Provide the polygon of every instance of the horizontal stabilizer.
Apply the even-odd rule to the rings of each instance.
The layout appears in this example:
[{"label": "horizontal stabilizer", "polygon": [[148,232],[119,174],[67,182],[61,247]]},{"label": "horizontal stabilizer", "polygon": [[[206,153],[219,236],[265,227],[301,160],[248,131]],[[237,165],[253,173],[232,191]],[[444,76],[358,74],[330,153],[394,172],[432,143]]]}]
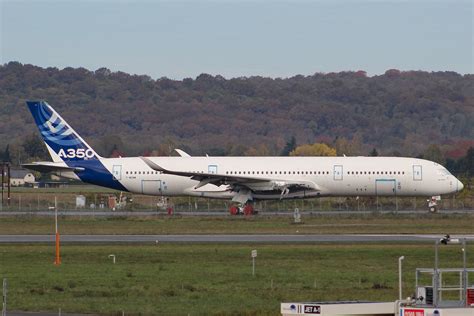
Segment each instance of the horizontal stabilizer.
[{"label": "horizontal stabilizer", "polygon": [[33,162],[35,163],[30,163],[22,164],[21,166],[28,169],[44,173],[53,172],[66,172],[83,171],[84,169],[85,168],[75,167],[69,167],[62,164],[51,162]]}]

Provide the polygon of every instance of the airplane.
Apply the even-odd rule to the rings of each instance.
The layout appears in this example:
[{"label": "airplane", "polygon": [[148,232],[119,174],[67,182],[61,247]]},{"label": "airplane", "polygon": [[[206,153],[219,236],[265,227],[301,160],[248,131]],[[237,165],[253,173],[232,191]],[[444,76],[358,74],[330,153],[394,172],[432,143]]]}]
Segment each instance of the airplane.
[{"label": "airplane", "polygon": [[232,200],[234,207],[253,209],[253,201],[266,200],[276,200],[333,196],[417,196],[430,197],[430,211],[437,212],[437,202],[441,195],[457,193],[463,189],[463,184],[445,168],[438,163],[423,159],[400,157],[217,157],[210,156],[193,157],[179,149],[175,149],[180,156],[172,157],[134,157],[106,158],[99,156],[61,116],[46,101],[26,101],[27,105],[41,134],[52,161],[35,162],[22,165],[26,168],[41,172],[51,172],[63,177],[80,180],[84,182],[131,193],[166,197],[177,196],[189,196]]}]

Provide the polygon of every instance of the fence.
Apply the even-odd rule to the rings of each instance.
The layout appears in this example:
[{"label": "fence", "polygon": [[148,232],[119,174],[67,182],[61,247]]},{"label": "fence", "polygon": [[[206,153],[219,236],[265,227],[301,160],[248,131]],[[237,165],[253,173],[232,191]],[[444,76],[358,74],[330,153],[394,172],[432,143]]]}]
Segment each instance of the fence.
[{"label": "fence", "polygon": [[[352,211],[356,212],[373,211],[414,211],[427,212],[427,198],[417,197],[347,197],[323,197],[314,199],[281,200],[271,201],[258,201],[255,206],[259,212],[292,212],[296,207],[301,211]],[[43,211],[54,205],[54,198],[57,197],[59,210],[87,210],[94,211],[99,210],[104,211],[111,210],[114,206],[109,202],[115,197],[118,203],[121,195],[114,193],[86,193],[82,192],[44,193],[32,191],[30,192],[13,192],[11,198],[10,205],[0,205],[0,211]],[[131,211],[155,211],[166,210],[169,206],[179,212],[226,212],[233,203],[228,200],[219,200],[203,198],[185,197],[162,198],[157,196],[150,196],[127,194],[121,197],[127,203],[116,205],[115,209]],[[470,196],[461,197],[455,195],[443,197],[439,204],[439,210],[469,210],[474,209],[474,197]],[[77,195],[83,195],[85,199],[85,207],[77,207],[76,202]]]}]

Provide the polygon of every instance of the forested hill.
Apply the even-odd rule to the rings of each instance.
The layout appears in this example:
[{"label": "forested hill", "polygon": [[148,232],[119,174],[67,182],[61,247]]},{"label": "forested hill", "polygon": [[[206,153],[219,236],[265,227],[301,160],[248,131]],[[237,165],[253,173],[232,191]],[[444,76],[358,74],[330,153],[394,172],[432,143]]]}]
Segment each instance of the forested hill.
[{"label": "forested hill", "polygon": [[465,151],[474,142],[474,75],[462,75],[452,72],[429,72],[388,70],[384,75],[369,77],[362,71],[296,76],[285,79],[257,77],[226,79],[222,77],[203,74],[194,79],[188,78],[178,82],[165,78],[154,80],[147,76],[130,75],[122,72],[112,72],[104,68],[96,70],[43,68],[13,62],[0,66],[0,151],[8,144],[15,146],[37,132],[24,100],[45,99],[88,141],[106,156],[116,149],[129,156],[149,152],[165,154],[173,147],[178,147],[197,155],[205,154],[236,155],[252,154],[261,155],[278,155],[293,135],[297,144],[325,142],[333,146],[338,141],[354,144],[347,154],[367,154],[374,146],[380,154],[397,153],[414,156],[423,152],[432,143],[447,151]]}]

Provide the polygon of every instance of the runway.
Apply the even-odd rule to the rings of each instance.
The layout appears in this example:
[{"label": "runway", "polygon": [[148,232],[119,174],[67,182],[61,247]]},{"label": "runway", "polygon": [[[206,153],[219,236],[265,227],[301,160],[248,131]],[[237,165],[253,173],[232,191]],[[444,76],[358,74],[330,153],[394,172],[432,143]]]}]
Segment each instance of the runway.
[{"label": "runway", "polygon": [[[264,235],[243,234],[239,235],[61,235],[61,242],[68,243],[110,243],[114,244],[129,243],[350,243],[373,242],[432,242],[443,237],[441,234],[429,235],[421,235],[413,234],[409,235],[399,234],[360,234],[322,235],[278,235],[274,234]],[[0,235],[0,243],[45,243],[54,242],[54,235]],[[462,239],[465,238],[469,241],[474,239],[474,235],[453,235],[450,237]]]}]

